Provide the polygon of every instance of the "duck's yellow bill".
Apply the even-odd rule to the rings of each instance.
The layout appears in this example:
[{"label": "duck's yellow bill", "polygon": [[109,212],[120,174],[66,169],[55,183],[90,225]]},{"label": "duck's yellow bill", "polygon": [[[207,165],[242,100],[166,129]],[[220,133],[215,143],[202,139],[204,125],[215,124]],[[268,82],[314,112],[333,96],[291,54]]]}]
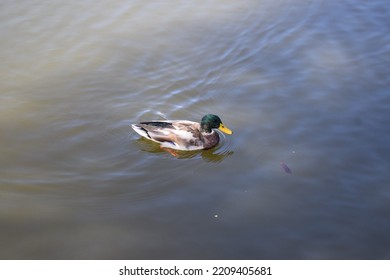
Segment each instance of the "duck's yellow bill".
[{"label": "duck's yellow bill", "polygon": [[221,123],[218,129],[225,133],[230,135],[230,134],[234,133],[232,131]]}]

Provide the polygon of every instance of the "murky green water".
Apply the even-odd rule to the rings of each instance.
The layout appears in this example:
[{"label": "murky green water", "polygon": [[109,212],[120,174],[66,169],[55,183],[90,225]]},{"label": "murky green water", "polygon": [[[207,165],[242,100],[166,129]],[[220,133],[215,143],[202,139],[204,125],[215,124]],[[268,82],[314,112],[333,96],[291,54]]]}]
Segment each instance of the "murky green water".
[{"label": "murky green water", "polygon": [[[0,259],[345,259],[390,259],[390,237],[389,114],[390,94],[390,6],[386,0],[362,1],[289,0],[279,1],[214,1],[207,3],[172,1],[1,1],[0,6],[0,74]],[[139,138],[130,128],[131,123],[153,119],[179,119],[198,120],[206,113],[218,114],[234,134],[224,137],[216,149],[200,152],[182,153],[176,158],[160,149],[158,145]],[[281,166],[282,161],[293,171],[287,174]]]}]

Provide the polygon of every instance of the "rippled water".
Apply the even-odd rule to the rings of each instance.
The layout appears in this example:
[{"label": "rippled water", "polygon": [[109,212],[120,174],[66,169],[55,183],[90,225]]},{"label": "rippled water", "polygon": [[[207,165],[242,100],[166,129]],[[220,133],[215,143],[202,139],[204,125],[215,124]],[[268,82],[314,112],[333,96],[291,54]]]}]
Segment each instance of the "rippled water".
[{"label": "rippled water", "polygon": [[[390,236],[390,184],[389,171],[390,5],[384,0],[362,1],[289,0],[277,1],[214,1],[207,3],[172,1],[33,1],[1,1],[0,6],[0,74],[0,248],[0,259],[11,259],[259,259],[389,259]],[[206,113],[217,114],[235,134],[223,137],[221,143],[212,150],[179,154],[175,157],[134,133],[129,126],[133,122],[155,119],[178,119],[199,120]],[[293,173],[286,173],[280,163],[285,163]]]}]

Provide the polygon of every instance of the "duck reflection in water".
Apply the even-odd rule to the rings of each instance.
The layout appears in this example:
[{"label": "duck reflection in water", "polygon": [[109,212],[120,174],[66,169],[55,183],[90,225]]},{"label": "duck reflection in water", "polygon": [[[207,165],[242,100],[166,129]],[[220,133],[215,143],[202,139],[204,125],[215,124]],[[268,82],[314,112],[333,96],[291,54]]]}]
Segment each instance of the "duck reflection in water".
[{"label": "duck reflection in water", "polygon": [[186,159],[197,158],[201,157],[204,160],[208,162],[216,162],[214,163],[222,162],[224,159],[229,157],[234,154],[234,151],[229,149],[222,150],[222,145],[218,145],[211,149],[205,150],[185,151],[175,150],[167,148],[162,148],[158,143],[150,141],[142,137],[133,141],[139,148],[141,150],[150,153],[157,154],[161,153],[162,154],[166,154],[167,152],[175,158],[178,159]]}]

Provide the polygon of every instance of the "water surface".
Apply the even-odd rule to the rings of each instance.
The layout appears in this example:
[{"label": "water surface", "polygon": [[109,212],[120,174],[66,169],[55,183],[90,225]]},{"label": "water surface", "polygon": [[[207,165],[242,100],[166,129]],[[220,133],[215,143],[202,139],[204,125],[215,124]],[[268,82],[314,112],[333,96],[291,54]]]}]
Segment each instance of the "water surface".
[{"label": "water surface", "polygon": [[[0,253],[0,258],[7,259],[389,259],[390,237],[389,145],[390,27],[390,7],[385,0],[363,1],[287,0],[281,1],[213,1],[209,3],[183,3],[179,1],[55,1],[1,1],[0,6],[0,74]],[[154,119],[178,119],[199,120],[206,113],[217,114],[235,134],[223,137],[219,146],[207,151],[182,153],[175,157],[134,133],[130,127],[130,123]]]}]

